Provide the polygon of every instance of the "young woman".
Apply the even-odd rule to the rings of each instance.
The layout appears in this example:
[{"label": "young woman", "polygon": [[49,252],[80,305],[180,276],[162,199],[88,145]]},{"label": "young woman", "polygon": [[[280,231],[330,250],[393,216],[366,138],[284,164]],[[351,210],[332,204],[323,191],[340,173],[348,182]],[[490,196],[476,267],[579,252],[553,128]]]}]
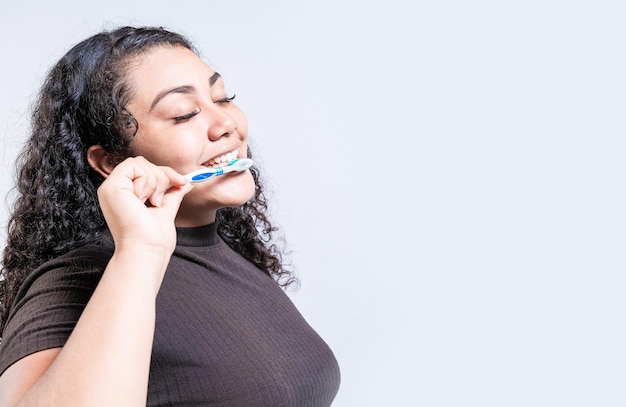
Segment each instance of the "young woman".
[{"label": "young woman", "polygon": [[34,111],[32,133],[18,167],[17,200],[10,220],[8,240],[4,253],[0,298],[3,306],[0,351],[0,407],[42,405],[65,406],[330,406],[339,387],[339,370],[332,352],[300,315],[281,288],[295,281],[291,272],[282,266],[280,249],[271,240],[276,229],[267,218],[263,186],[256,168],[217,176],[192,185],[184,175],[200,168],[222,166],[234,159],[249,157],[247,119],[226,92],[222,77],[202,61],[186,38],[163,29],[125,27],[93,36],[72,48],[50,71]]}]

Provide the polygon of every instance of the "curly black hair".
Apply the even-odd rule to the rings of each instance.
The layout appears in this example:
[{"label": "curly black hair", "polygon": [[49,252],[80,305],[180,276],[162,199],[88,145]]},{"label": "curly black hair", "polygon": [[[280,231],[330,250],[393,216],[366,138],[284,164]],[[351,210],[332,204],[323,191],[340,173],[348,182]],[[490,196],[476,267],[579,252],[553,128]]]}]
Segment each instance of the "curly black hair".
[{"label": "curly black hair", "polygon": [[[17,181],[14,189],[15,201],[8,225],[7,242],[3,252],[0,285],[0,329],[6,321],[9,307],[26,275],[43,263],[83,245],[95,242],[107,227],[98,203],[97,189],[104,179],[87,164],[86,153],[90,146],[100,144],[117,163],[132,155],[131,142],[137,128],[137,122],[125,108],[130,98],[130,84],[126,82],[127,73],[136,58],[158,46],[181,46],[198,53],[192,44],[183,36],[160,27],[121,27],[94,35],[70,49],[49,72],[34,106],[30,136],[17,162]],[[277,228],[267,216],[268,205],[259,171],[254,166],[251,170],[256,185],[254,197],[242,206],[219,209],[217,213],[218,233],[230,247],[255,264],[284,287],[298,282],[295,275],[283,262],[284,251],[281,239],[276,238]]]}]

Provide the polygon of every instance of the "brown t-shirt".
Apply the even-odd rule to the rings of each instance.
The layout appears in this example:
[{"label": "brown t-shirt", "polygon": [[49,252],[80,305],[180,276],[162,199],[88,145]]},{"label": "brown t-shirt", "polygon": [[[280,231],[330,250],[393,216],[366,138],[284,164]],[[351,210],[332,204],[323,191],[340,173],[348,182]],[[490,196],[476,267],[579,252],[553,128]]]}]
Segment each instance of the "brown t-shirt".
[{"label": "brown t-shirt", "polygon": [[[340,378],[339,368],[331,350],[303,318],[281,288],[268,276],[227,246],[219,237],[214,224],[199,228],[179,229],[177,245],[157,298],[156,325],[149,379],[148,406],[214,406],[227,407],[330,406],[338,390]],[[45,264],[31,275],[23,285],[13,306],[0,346],[0,373],[18,360],[34,352],[64,345],[95,288],[105,267],[113,252],[113,246],[109,236],[98,245],[87,246]]]}]

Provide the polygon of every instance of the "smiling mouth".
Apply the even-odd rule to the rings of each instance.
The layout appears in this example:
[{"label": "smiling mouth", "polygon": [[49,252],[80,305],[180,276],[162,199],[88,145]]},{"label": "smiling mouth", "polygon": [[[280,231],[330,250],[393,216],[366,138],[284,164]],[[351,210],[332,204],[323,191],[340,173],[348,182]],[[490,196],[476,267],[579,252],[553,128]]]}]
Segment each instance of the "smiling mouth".
[{"label": "smiling mouth", "polygon": [[229,162],[236,159],[238,154],[238,150],[237,149],[230,152],[214,158],[203,164],[204,167],[214,168],[226,166]]}]

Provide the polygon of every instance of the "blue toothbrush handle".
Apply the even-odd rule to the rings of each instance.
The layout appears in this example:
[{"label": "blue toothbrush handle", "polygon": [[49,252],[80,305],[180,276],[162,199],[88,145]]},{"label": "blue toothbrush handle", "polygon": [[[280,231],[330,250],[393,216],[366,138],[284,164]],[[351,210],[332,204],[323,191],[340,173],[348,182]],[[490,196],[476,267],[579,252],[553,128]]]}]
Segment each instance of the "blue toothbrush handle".
[{"label": "blue toothbrush handle", "polygon": [[206,172],[204,173],[198,174],[190,178],[190,182],[198,182],[203,181],[213,176],[214,175],[216,175],[216,173],[212,173]]}]

